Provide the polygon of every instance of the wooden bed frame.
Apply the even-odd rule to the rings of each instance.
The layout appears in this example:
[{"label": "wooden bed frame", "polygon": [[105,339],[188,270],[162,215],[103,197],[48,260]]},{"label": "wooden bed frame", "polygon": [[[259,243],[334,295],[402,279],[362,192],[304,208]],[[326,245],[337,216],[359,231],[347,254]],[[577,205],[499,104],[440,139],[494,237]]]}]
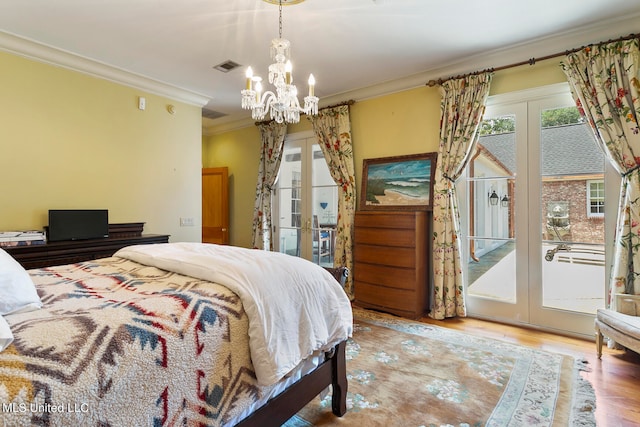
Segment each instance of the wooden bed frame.
[{"label": "wooden bed frame", "polygon": [[325,360],[317,369],[303,377],[280,394],[236,425],[242,427],[279,427],[331,384],[332,388],[332,412],[341,418],[346,412],[346,398],[348,386],[346,375],[346,365],[345,354],[346,340],[336,346],[332,352],[326,354]]},{"label": "wooden bed frame", "polygon": [[[332,401],[332,410],[335,415],[342,416],[346,413],[346,399],[348,384],[346,374],[346,364],[345,355],[346,341],[342,341],[329,352],[325,353],[325,360],[312,372],[303,377],[280,394],[271,399],[267,403],[236,425],[243,427],[266,427],[270,426],[279,427],[331,384],[333,390]],[[55,265],[83,261],[105,256],[110,256],[120,247],[138,243],[165,243],[169,236],[147,236],[160,240],[144,242],[138,241],[132,242],[126,239],[103,239],[91,241],[67,242],[35,246],[18,247],[9,252],[26,268],[39,268]],[[78,258],[74,251],[74,259],[62,258],[56,262],[52,259],[46,258],[30,264],[29,260],[39,253],[48,253],[54,246],[65,250],[73,245],[77,253],[83,252],[82,258]],[[103,251],[98,254],[85,254],[88,246],[97,247],[96,242],[109,243],[118,240],[122,240],[122,244],[115,246],[111,245],[108,252]],[[350,270],[344,267],[330,268],[326,268],[343,287]],[[20,255],[23,251],[25,255],[23,260]]]},{"label": "wooden bed frame", "polygon": [[[332,388],[332,411],[336,416],[341,417],[346,413],[346,399],[348,387],[348,382],[346,376],[346,361],[345,357],[346,341],[341,341],[332,351],[325,354],[325,361],[318,366],[314,371],[304,376],[297,382],[288,387],[285,391],[270,400],[264,405],[239,423],[236,425],[242,427],[267,427],[271,426],[278,427],[288,420],[331,384]],[[349,269],[342,267],[331,268],[325,267],[343,287],[349,274]]]}]

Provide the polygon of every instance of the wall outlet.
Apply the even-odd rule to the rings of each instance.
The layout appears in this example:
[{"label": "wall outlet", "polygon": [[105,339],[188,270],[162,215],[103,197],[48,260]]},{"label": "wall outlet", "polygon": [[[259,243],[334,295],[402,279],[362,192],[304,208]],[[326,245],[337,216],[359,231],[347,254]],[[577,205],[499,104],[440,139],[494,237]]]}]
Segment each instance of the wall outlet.
[{"label": "wall outlet", "polygon": [[180,225],[181,227],[190,226],[194,226],[194,218],[190,217],[181,217],[180,220]]}]

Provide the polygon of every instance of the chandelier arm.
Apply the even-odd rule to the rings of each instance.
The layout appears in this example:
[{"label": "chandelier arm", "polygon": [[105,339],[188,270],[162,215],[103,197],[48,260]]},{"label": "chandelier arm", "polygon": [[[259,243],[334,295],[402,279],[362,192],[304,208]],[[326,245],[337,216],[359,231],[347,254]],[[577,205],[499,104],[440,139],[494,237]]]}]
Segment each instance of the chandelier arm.
[{"label": "chandelier arm", "polygon": [[266,110],[272,108],[273,103],[278,99],[275,93],[271,91],[268,91],[264,92],[258,105],[260,107],[266,108],[264,109]]}]

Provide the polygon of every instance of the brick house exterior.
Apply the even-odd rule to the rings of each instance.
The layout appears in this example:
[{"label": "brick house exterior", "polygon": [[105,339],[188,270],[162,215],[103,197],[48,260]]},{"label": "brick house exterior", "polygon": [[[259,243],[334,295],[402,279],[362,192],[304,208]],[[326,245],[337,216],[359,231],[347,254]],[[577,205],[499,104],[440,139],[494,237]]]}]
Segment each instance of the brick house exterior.
[{"label": "brick house exterior", "polygon": [[[586,243],[604,243],[604,222],[603,201],[593,197],[590,193],[590,187],[603,188],[605,159],[602,151],[597,145],[587,124],[573,124],[542,129],[542,186],[541,205],[543,220],[541,227],[544,240],[559,240]],[[515,176],[515,132],[494,135],[480,136],[478,144],[478,153],[473,162],[476,167],[484,165],[485,170],[500,171],[496,176]],[[513,237],[513,208],[512,203],[509,207],[508,219],[510,224],[508,237]],[[513,200],[513,189],[511,184],[505,192],[511,204]],[[603,192],[597,195],[604,197]]]}]

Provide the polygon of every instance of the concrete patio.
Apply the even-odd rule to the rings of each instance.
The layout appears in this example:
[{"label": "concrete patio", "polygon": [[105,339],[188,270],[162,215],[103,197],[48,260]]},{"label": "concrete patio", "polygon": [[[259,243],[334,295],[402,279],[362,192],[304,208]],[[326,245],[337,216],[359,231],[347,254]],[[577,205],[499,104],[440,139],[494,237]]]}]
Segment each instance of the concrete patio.
[{"label": "concrete patio", "polygon": [[[554,245],[544,244],[542,248],[543,270],[543,303],[545,307],[595,314],[596,310],[605,306],[605,279],[604,256],[599,254],[587,254],[577,252],[578,247],[574,245],[574,252],[557,252],[552,261],[547,261],[543,258]],[[467,293],[473,296],[498,300],[515,304],[516,296],[515,279],[516,255],[513,243],[509,243],[481,257],[479,262],[470,261],[468,267],[469,285]]]}]

